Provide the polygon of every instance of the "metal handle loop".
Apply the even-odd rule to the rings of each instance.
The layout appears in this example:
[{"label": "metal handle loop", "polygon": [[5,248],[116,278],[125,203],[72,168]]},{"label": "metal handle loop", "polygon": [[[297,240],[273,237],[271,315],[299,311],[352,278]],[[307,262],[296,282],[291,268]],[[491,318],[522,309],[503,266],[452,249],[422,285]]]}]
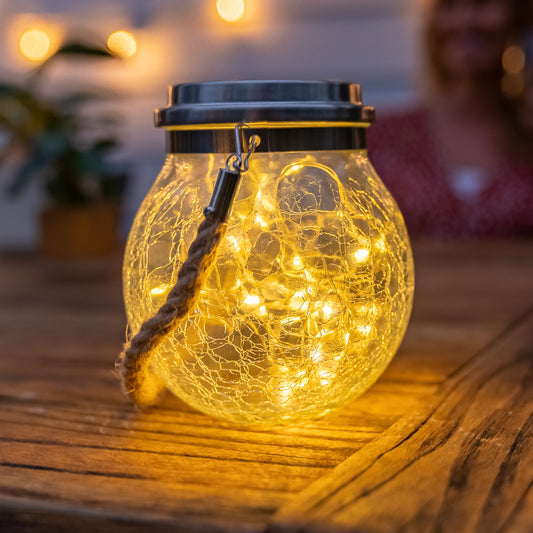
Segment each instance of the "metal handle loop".
[{"label": "metal handle loop", "polygon": [[227,158],[225,167],[227,171],[240,172],[246,172],[249,167],[249,159],[261,142],[260,136],[253,134],[248,141],[248,150],[243,160],[241,140],[241,130],[249,127],[243,122],[238,122],[235,127],[235,141],[236,151]]}]

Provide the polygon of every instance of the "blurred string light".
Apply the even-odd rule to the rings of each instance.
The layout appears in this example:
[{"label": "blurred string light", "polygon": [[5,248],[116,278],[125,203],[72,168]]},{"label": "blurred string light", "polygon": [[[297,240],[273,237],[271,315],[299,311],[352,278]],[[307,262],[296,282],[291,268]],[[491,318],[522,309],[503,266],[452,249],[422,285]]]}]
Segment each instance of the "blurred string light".
[{"label": "blurred string light", "polygon": [[45,59],[50,50],[51,41],[49,35],[45,30],[37,28],[32,28],[25,31],[22,35],[19,42],[19,47],[20,51],[24,57],[32,61],[41,61]]},{"label": "blurred string light", "polygon": [[122,30],[112,33],[107,40],[107,46],[110,51],[123,58],[128,58],[134,55],[137,49],[137,43],[135,37],[129,32]]},{"label": "blurred string light", "polygon": [[524,72],[526,64],[526,55],[524,50],[521,46],[515,45],[510,45],[504,52],[502,58],[502,65],[504,73],[501,84],[501,88],[503,93],[507,98],[516,99],[520,98],[524,94],[525,86]]},{"label": "blurred string light", "polygon": [[521,46],[516,45],[512,45],[507,48],[504,52],[502,58],[502,63],[504,70],[508,73],[512,74],[516,74],[520,73],[524,69],[526,61],[525,52]]},{"label": "blurred string light", "polygon": [[235,22],[239,20],[243,17],[245,10],[244,0],[217,0],[216,5],[219,16],[226,22]]}]

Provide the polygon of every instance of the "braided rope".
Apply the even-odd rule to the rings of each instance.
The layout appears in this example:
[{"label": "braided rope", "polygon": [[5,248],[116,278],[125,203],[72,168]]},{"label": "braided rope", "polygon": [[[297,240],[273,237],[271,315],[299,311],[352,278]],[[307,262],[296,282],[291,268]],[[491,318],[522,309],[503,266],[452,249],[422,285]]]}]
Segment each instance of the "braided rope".
[{"label": "braided rope", "polygon": [[139,331],[125,346],[117,362],[117,367],[124,392],[130,395],[138,406],[146,406],[154,404],[165,387],[163,381],[150,370],[151,357],[154,350],[177,324],[177,322],[187,315],[195,301],[210,267],[214,261],[218,245],[226,228],[212,213],[206,213],[205,219],[199,226],[196,237],[189,249],[187,258],[179,270],[176,283],[167,296],[166,302],[161,306],[155,315],[144,322]]}]

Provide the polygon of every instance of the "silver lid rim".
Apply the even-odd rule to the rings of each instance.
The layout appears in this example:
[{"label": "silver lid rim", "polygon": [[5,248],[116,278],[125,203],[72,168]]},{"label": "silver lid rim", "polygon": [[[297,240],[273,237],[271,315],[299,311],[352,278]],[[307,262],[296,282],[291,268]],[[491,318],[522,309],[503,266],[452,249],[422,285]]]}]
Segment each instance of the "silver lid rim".
[{"label": "silver lid rim", "polygon": [[258,80],[254,81],[213,82],[187,83],[170,87],[168,107],[155,111],[155,126],[160,127],[247,122],[342,122],[371,123],[374,117],[374,109],[363,105],[361,99],[361,90],[359,85],[347,82]]}]

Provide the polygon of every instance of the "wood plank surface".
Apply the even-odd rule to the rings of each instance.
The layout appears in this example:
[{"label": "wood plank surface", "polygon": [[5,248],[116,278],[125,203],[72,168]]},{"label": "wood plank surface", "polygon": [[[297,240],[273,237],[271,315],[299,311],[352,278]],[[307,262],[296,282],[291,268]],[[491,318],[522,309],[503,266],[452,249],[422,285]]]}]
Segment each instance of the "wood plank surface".
[{"label": "wood plank surface", "polygon": [[[125,328],[118,260],[103,271],[62,272],[31,258],[4,258],[0,266],[0,522],[9,531],[27,528],[40,531],[130,531],[134,524],[155,524],[168,531],[212,530],[237,531],[259,531],[265,529],[268,518],[281,504],[385,430],[415,403],[415,396],[427,393],[428,385],[409,387],[402,383],[372,394],[327,419],[302,426],[275,430],[247,429],[202,415],[169,395],[159,407],[145,412],[134,409],[122,395],[113,371],[114,360],[121,349]],[[377,397],[392,407],[381,413],[377,407]]]},{"label": "wood plank surface", "polygon": [[[0,530],[57,532],[86,531],[187,531],[266,531],[276,510],[276,528],[296,525],[291,505],[303,505],[318,483],[325,482],[360,453],[372,455],[394,433],[428,411],[423,407],[439,400],[462,366],[477,353],[488,353],[497,341],[511,334],[511,325],[533,304],[533,247],[530,242],[418,244],[415,248],[417,288],[412,322],[401,350],[377,384],[358,400],[324,419],[296,427],[271,430],[240,427],[204,416],[169,395],[154,410],[138,411],[121,395],[112,367],[123,340],[125,324],[122,305],[119,260],[75,270],[48,264],[32,257],[0,257]],[[310,512],[310,528],[330,523],[350,529],[355,520],[346,507],[346,514],[318,516]],[[516,512],[512,528],[529,523],[527,514]],[[507,434],[500,444],[508,453],[511,445]],[[482,427],[468,426],[472,436]],[[504,422],[516,429],[512,417]],[[514,448],[526,446],[519,440]]]},{"label": "wood plank surface", "polygon": [[451,375],[429,403],[419,405],[415,411],[390,428],[379,439],[352,456],[332,472],[323,477],[278,511],[273,531],[301,531],[303,525],[310,531],[340,531],[355,530],[359,532],[390,531],[414,532],[431,531],[496,532],[509,530],[533,532],[533,510],[524,507],[533,487],[533,309],[523,319],[502,334],[488,347]]},{"label": "wood plank surface", "polygon": [[[355,454],[279,510],[273,520],[272,531],[348,531],[367,532],[390,531],[414,532],[431,531],[491,532],[510,530],[528,532],[533,531],[533,508],[526,506],[533,488],[533,306],[516,323],[512,323],[483,350],[451,373],[429,401],[419,403],[416,408],[371,444]],[[531,294],[531,281],[522,277],[524,293]]]}]

